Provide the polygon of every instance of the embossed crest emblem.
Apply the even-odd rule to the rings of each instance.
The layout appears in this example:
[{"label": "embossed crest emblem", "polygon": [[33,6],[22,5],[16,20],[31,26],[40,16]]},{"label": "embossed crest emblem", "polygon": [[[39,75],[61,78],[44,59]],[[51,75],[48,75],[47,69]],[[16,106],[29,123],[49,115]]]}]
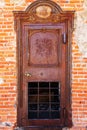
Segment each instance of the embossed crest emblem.
[{"label": "embossed crest emblem", "polygon": [[45,18],[49,17],[51,14],[51,7],[47,6],[40,6],[36,8],[36,14],[38,17]]}]

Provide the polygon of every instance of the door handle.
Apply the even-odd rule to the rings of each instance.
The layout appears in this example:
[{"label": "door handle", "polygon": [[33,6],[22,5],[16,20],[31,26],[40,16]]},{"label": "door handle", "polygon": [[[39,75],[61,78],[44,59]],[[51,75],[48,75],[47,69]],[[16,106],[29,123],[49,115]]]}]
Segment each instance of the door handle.
[{"label": "door handle", "polygon": [[25,76],[30,77],[32,76],[31,73],[25,73]]}]

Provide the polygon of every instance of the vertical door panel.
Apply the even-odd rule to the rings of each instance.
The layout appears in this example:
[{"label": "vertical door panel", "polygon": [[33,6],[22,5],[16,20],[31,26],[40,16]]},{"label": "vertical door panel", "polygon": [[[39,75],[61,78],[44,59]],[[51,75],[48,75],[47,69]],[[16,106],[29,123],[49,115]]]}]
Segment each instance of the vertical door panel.
[{"label": "vertical door panel", "polygon": [[[47,26],[43,31],[43,27],[42,25],[40,29],[34,29],[32,25],[33,30],[32,28],[31,30],[28,26],[24,28],[24,33],[22,34],[25,34],[23,38],[23,105],[24,121],[24,125],[30,126],[34,125],[35,126],[51,126],[49,125],[55,126],[62,125],[64,121],[63,116],[64,100],[65,80],[65,73],[64,75],[65,69],[65,62],[64,64],[65,58],[65,48],[63,44],[62,43],[62,34],[64,30],[64,29],[61,25],[60,29],[59,26],[55,29],[53,29],[53,25],[51,30]],[[55,84],[59,85],[55,87]],[[48,86],[46,85],[49,84]],[[44,130],[46,129],[45,127]]]}]

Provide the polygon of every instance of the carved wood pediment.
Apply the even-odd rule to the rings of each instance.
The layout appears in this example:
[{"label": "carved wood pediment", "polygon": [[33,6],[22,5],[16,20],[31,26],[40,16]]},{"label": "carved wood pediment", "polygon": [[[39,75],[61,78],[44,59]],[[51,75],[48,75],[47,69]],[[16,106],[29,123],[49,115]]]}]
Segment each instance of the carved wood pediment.
[{"label": "carved wood pediment", "polygon": [[35,23],[33,24],[38,23],[60,23],[66,20],[70,20],[72,25],[74,24],[72,22],[74,11],[70,12],[72,11],[63,11],[60,7],[59,5],[54,2],[50,0],[38,0],[34,2],[30,5],[29,5],[25,11],[14,11],[14,15],[15,19],[21,19],[19,20],[26,22],[24,21],[31,23]]}]

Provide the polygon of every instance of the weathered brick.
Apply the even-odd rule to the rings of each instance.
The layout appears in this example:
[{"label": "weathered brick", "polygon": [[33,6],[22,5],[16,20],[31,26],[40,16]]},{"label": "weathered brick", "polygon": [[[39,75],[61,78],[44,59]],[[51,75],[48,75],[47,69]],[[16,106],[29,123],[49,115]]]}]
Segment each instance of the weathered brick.
[{"label": "weathered brick", "polygon": [[[25,3],[24,3],[17,5],[16,4],[11,2],[11,0],[4,0],[5,3],[1,4],[2,6],[3,4],[3,9],[0,5],[0,78],[1,78],[3,82],[0,85],[0,122],[4,122],[8,121],[12,123],[14,126],[17,119],[17,110],[14,106],[16,102],[17,94],[17,72],[16,63],[17,65],[16,56],[16,35],[14,29],[14,22],[13,11],[21,11],[25,10],[30,3],[34,1],[35,0],[25,0]],[[73,36],[72,43],[72,113],[73,127],[69,130],[86,130],[87,122],[87,58],[83,58],[78,46],[74,38],[75,36],[73,33],[72,38]],[[74,11],[80,11],[84,9],[83,6],[83,4],[84,0],[52,0],[54,1],[60,5],[63,10]],[[13,128],[11,125],[10,127],[1,125],[3,126],[0,126],[0,130],[13,130]],[[86,20],[85,24],[87,22]]]}]

